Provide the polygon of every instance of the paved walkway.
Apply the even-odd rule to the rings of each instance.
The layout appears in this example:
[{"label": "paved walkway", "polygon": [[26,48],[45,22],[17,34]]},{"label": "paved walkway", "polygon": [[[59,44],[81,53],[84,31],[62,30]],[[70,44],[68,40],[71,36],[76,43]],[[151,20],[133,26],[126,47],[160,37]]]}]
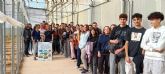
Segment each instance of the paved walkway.
[{"label": "paved walkway", "polygon": [[76,65],[76,61],[74,60],[70,60],[70,58],[65,58],[61,55],[55,55],[55,57],[53,57],[53,61],[34,61],[32,56],[30,57],[25,57],[24,59],[23,66],[21,72],[21,74],[80,74],[80,72],[77,68]]}]

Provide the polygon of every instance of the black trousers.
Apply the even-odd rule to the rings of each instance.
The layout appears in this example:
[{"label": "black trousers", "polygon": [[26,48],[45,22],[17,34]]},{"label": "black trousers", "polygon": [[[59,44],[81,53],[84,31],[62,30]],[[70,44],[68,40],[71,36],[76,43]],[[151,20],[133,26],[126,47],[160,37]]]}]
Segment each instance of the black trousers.
[{"label": "black trousers", "polygon": [[27,40],[29,39],[25,40],[24,39],[25,48],[24,53],[25,55],[29,55],[29,51],[28,53],[29,49],[29,47],[31,40]]},{"label": "black trousers", "polygon": [[109,54],[101,54],[101,57],[98,58],[98,68],[99,74],[109,74]]},{"label": "black trousers", "polygon": [[60,51],[60,44],[58,39],[54,39],[52,44],[53,52],[54,54],[55,50],[59,55]]},{"label": "black trousers", "polygon": [[90,67],[92,71],[92,74],[97,74],[98,61],[97,52],[97,51],[92,55],[91,60],[90,66],[91,65]]},{"label": "black trousers", "polygon": [[77,66],[80,66],[81,64],[81,52],[80,48],[77,48]]},{"label": "black trousers", "polygon": [[143,73],[143,62],[144,56],[142,55],[138,55],[133,58],[133,62],[135,63],[136,69],[136,74],[140,74]]}]

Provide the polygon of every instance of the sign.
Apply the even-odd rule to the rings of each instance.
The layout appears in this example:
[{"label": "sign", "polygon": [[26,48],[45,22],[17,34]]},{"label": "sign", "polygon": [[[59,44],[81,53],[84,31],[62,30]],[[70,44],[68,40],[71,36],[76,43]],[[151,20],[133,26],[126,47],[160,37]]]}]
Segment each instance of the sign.
[{"label": "sign", "polygon": [[52,60],[52,43],[48,42],[39,42],[38,45],[38,60],[43,61]]}]

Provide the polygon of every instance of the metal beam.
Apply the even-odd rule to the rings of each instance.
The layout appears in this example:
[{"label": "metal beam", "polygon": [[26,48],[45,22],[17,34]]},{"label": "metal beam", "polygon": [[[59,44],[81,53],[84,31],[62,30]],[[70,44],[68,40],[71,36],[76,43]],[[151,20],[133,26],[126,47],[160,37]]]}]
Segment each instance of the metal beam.
[{"label": "metal beam", "polygon": [[46,10],[48,9],[38,8],[30,7],[26,6],[26,8],[31,9],[35,9],[42,10]]},{"label": "metal beam", "polygon": [[53,5],[51,10],[49,11],[48,16],[52,11],[53,13],[54,8],[61,4],[61,2],[57,3],[55,4],[57,5]]}]

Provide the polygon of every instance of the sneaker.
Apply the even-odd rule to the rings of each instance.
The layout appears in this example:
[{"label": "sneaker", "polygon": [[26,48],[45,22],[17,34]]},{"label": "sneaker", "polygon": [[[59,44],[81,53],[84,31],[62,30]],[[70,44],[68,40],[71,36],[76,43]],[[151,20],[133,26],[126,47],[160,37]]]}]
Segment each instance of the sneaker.
[{"label": "sneaker", "polygon": [[79,66],[77,66],[77,69],[82,68]]},{"label": "sneaker", "polygon": [[86,70],[83,68],[78,69],[81,71]]},{"label": "sneaker", "polygon": [[71,60],[75,60],[75,58],[71,58]]},{"label": "sneaker", "polygon": [[87,73],[89,71],[85,69],[80,73]]},{"label": "sneaker", "polygon": [[37,57],[34,57],[34,60],[37,60]]}]

